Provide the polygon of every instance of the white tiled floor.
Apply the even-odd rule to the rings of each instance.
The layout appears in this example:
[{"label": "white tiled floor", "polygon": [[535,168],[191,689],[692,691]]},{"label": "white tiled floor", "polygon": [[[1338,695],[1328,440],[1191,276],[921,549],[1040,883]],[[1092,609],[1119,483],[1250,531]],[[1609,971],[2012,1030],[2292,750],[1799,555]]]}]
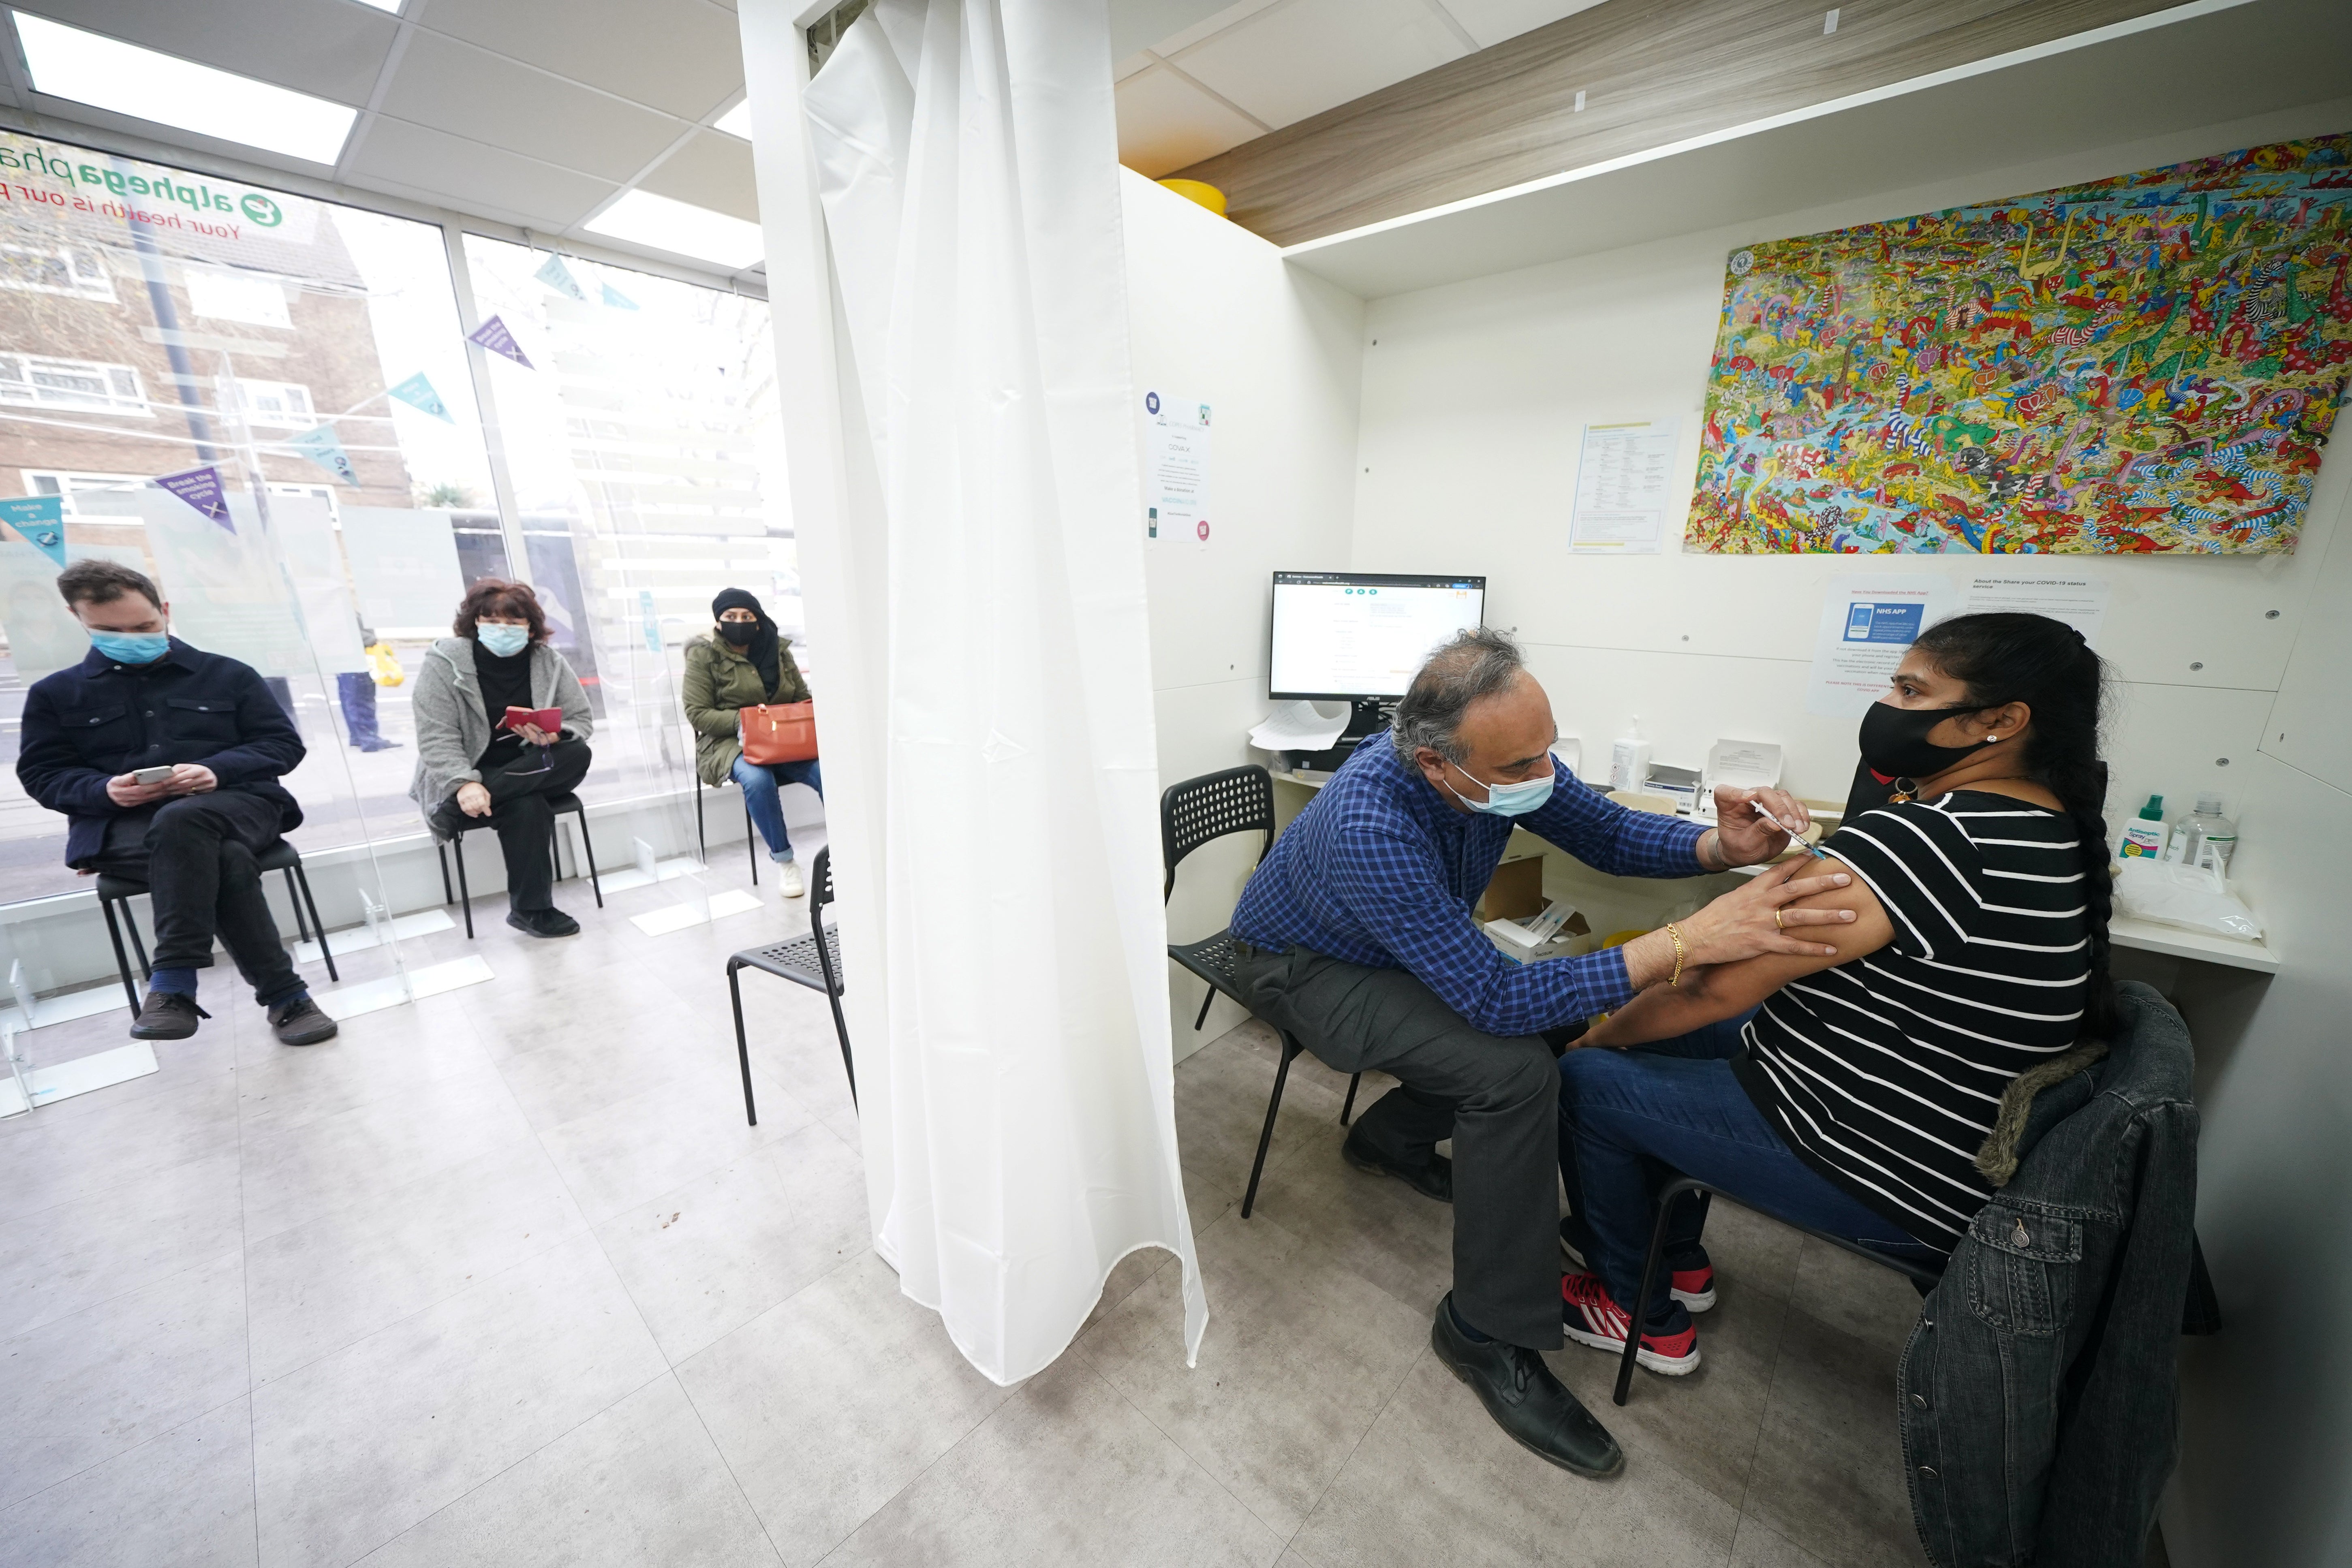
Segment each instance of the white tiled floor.
[{"label": "white tiled floor", "polygon": [[[1292,1568],[1489,1563],[1895,1564],[1917,1563],[1895,1441],[1892,1367],[1916,1301],[1904,1281],[1725,1207],[1710,1227],[1722,1303],[1703,1321],[1704,1369],[1673,1384],[1643,1374],[1626,1409],[1608,1406],[1609,1359],[1573,1348],[1554,1363],[1629,1451],[1625,1473],[1601,1484],[1557,1471],[1514,1447],[1428,1352],[1427,1321],[1448,1277],[1449,1211],[1338,1160],[1339,1080],[1305,1060],[1295,1070],[1255,1218],[1235,1212],[1274,1069],[1270,1040],[1253,1025],[1194,1054],[1177,1071],[1178,1122],[1213,1320],[1197,1369],[1183,1366],[1178,1281],[1157,1252],[1123,1262],[1071,1353],[1010,1391],[974,1374],[868,1247],[855,1117],[823,999],[756,975],[758,1127],[745,1126],[721,967],[726,953],[803,929],[799,904],[648,938],[627,920],[676,896],[655,886],[591,904],[584,883],[563,884],[583,936],[538,944],[504,928],[488,896],[476,943],[453,931],[403,945],[412,965],[480,952],[498,981],[350,1020],[331,1045],[278,1048],[224,969],[205,972],[213,1020],[194,1040],[159,1048],[162,1072],[0,1125],[0,1565],[427,1565],[1242,1563]],[[45,1059],[114,1044],[120,1012],[35,1035]],[[352,955],[346,983],[381,973],[386,956]]]}]

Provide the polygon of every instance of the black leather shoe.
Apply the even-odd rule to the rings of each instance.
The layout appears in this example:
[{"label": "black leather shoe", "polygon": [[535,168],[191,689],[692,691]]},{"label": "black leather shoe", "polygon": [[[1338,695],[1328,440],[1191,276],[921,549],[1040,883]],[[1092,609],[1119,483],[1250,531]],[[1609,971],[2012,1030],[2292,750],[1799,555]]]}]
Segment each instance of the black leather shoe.
[{"label": "black leather shoe", "polygon": [[1517,1443],[1553,1464],[1590,1478],[1612,1476],[1623,1466],[1623,1453],[1609,1432],[1551,1373],[1538,1351],[1496,1341],[1473,1343],[1454,1326],[1450,1294],[1438,1304],[1431,1342],[1438,1359],[1475,1391],[1498,1425]]},{"label": "black leather shoe", "polygon": [[182,1040],[197,1033],[198,1020],[211,1017],[190,996],[151,990],[129,1032],[131,1038],[142,1040]]},{"label": "black leather shoe", "polygon": [[577,921],[556,908],[530,911],[509,911],[506,924],[534,936],[551,938],[567,936],[577,934],[581,928]]},{"label": "black leather shoe", "polygon": [[1402,1181],[1427,1197],[1444,1203],[1453,1202],[1450,1159],[1433,1154],[1428,1165],[1415,1167],[1398,1165],[1360,1145],[1352,1132],[1343,1143],[1342,1157],[1350,1166],[1372,1174],[1391,1176]]},{"label": "black leather shoe", "polygon": [[278,1040],[290,1046],[307,1046],[335,1037],[339,1031],[339,1025],[309,997],[279,1004],[268,1009],[268,1018]]}]

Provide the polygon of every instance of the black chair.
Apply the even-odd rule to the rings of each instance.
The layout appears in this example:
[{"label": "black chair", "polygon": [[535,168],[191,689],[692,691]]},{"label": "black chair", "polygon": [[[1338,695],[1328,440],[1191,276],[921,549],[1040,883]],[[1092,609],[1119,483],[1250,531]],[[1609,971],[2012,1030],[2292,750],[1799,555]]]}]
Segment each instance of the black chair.
[{"label": "black chair", "polygon": [[[1264,767],[1251,765],[1198,777],[1167,788],[1160,801],[1164,869],[1163,904],[1171,894],[1178,864],[1190,852],[1221,837],[1238,832],[1263,832],[1259,861],[1272,845],[1276,832],[1271,777]],[[1199,1032],[1215,995],[1223,994],[1246,1008],[1234,979],[1237,941],[1227,928],[1202,941],[1168,946],[1169,956],[1208,985],[1193,1027]],[[1292,1061],[1306,1049],[1288,1030],[1281,1030],[1283,1051],[1240,1214],[1244,1220],[1250,1217]],[[1339,1120],[1343,1126],[1349,1123],[1361,1073],[1352,1074]]]},{"label": "black chair", "polygon": [[[707,847],[703,807],[703,789],[724,787],[706,784],[698,778],[694,796],[697,820],[698,859],[707,863]],[[757,854],[758,836],[746,800],[744,803],[747,852],[752,885],[758,885]]]},{"label": "black chair", "polygon": [[738,952],[730,956],[726,967],[749,1125],[757,1125],[739,977],[740,970],[749,967],[824,993],[828,998],[854,1103],[857,1103],[854,1061],[841,1002],[844,992],[838,931],[824,923],[823,910],[834,898],[828,847],[814,857],[810,894],[811,935],[782,943]]},{"label": "black chair", "polygon": [[[1613,1388],[1613,1403],[1625,1406],[1641,1341],[1640,1325],[1661,1267],[1669,1214],[1675,1197],[1685,1193],[1697,1193],[1703,1218],[1717,1191],[1696,1179],[1679,1176],[1666,1183],[1654,1197],[1655,1216],[1637,1299],[1644,1306],[1630,1310],[1629,1333]],[[1923,1295],[1941,1280],[1943,1269],[1874,1249],[1847,1238],[1794,1224],[1726,1193],[1726,1198],[1811,1238],[1902,1274],[1913,1281]]]},{"label": "black chair", "polygon": [[[449,841],[434,836],[445,887],[445,904],[463,902],[466,934],[470,941],[475,936],[463,849],[464,834],[491,825],[492,818],[458,815],[458,837]],[[548,847],[556,881],[562,881],[559,838],[554,821],[568,813],[577,816],[582,848],[584,853],[597,908],[603,908],[602,892],[583,803],[575,792],[568,791],[547,798],[552,812]],[[451,887],[449,849],[456,847],[457,883],[454,893]]]},{"label": "black chair", "polygon": [[[136,955],[142,979],[152,981],[152,967],[128,900],[151,892],[145,881],[102,873],[96,878],[96,894],[107,925],[123,988],[134,1014],[142,1003],[131,979],[129,957],[124,949],[123,927],[128,927],[131,951]],[[282,840],[256,857],[260,871],[283,873],[300,941],[317,940],[331,981],[341,979],[310,892],[300,857],[293,845]]]}]

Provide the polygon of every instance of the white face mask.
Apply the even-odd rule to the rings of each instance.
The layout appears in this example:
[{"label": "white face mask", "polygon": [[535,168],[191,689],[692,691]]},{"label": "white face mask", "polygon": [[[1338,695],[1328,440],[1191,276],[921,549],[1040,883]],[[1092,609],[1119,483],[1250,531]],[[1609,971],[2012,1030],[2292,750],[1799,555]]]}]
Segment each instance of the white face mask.
[{"label": "white face mask", "polygon": [[530,637],[529,627],[479,622],[477,628],[478,639],[485,650],[497,657],[509,657],[520,653],[528,643]]},{"label": "white face mask", "polygon": [[1474,802],[1447,785],[1447,789],[1473,811],[1512,817],[1528,814],[1543,806],[1553,792],[1556,774],[1549,770],[1538,779],[1510,784],[1489,784],[1456,766],[1458,771],[1487,789],[1487,800]]}]

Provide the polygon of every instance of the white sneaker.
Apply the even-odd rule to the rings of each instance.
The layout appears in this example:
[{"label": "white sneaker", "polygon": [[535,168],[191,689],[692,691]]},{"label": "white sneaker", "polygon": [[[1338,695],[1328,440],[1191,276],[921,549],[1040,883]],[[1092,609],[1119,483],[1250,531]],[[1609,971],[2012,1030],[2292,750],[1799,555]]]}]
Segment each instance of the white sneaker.
[{"label": "white sneaker", "polygon": [[805,889],[801,872],[795,861],[772,862],[781,897],[789,900],[803,896]]}]

